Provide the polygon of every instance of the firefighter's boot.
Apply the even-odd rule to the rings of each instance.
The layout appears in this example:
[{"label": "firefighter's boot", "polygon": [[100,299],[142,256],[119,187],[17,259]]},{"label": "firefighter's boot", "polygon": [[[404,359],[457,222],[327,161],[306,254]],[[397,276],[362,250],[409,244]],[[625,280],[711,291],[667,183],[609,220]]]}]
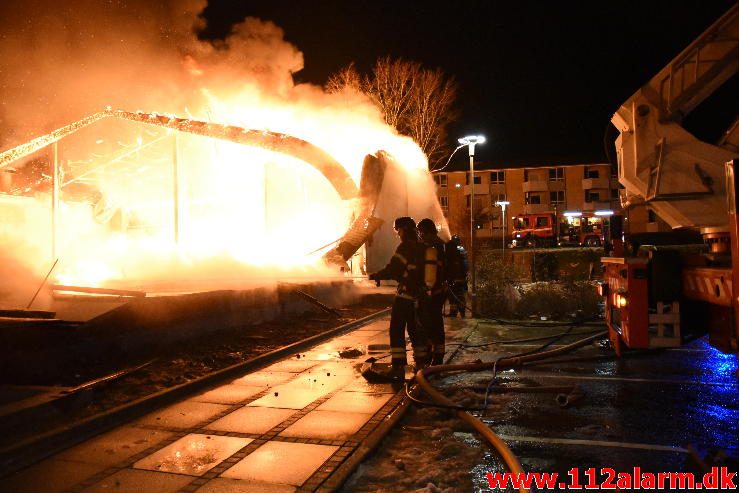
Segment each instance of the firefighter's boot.
[{"label": "firefighter's boot", "polygon": [[393,364],[385,375],[388,381],[392,383],[401,383],[405,381],[405,366],[397,365]]},{"label": "firefighter's boot", "polygon": [[418,372],[417,371],[425,368],[429,366],[431,362],[430,361],[428,357],[421,357],[423,358],[419,358],[415,359],[414,366],[414,371]]},{"label": "firefighter's boot", "polygon": [[431,356],[431,361],[430,363],[432,366],[441,365],[444,363],[445,347],[443,343],[439,344],[438,343],[433,345],[432,351],[430,352]]},{"label": "firefighter's boot", "polygon": [[363,364],[361,374],[369,383],[403,383],[405,380],[405,366],[396,365],[376,364],[375,358],[371,358]]},{"label": "firefighter's boot", "polygon": [[431,361],[429,354],[430,354],[429,347],[425,346],[413,347],[414,363],[414,367],[415,371],[425,368],[429,366]]}]

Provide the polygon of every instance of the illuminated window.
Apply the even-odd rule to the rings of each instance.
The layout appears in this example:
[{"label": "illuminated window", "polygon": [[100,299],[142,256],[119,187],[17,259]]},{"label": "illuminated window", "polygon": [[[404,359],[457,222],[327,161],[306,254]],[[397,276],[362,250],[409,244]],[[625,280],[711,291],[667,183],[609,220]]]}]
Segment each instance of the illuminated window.
[{"label": "illuminated window", "polygon": [[505,172],[503,171],[494,171],[490,173],[490,180],[491,184],[504,184],[505,182]]}]

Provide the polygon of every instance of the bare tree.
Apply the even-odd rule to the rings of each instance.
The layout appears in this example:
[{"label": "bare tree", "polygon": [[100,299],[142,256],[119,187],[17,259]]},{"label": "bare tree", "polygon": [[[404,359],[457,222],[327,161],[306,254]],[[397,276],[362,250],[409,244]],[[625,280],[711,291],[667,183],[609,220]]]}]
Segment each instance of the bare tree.
[{"label": "bare tree", "polygon": [[447,134],[446,129],[448,125],[456,119],[457,115],[453,109],[453,105],[456,98],[456,85],[452,80],[446,79],[442,71],[437,69],[433,71],[422,70],[416,79],[407,121],[405,122],[406,128],[404,132],[411,136],[425,152],[429,159],[430,164],[435,164],[448,155],[448,145],[446,141]]},{"label": "bare tree", "polygon": [[359,92],[364,92],[362,78],[352,62],[347,66],[343,68],[336,73],[330,76],[325,86],[326,91],[330,93],[334,93],[342,91],[348,88],[355,90]]},{"label": "bare tree", "polygon": [[457,118],[457,113],[453,108],[456,97],[456,83],[441,71],[424,69],[419,63],[386,57],[377,60],[371,75],[361,76],[352,64],[330,77],[326,89],[335,92],[349,87],[367,94],[383,112],[386,123],[394,127],[402,134],[412,137],[426,154],[432,166],[448,155],[449,150],[446,141],[446,127]]},{"label": "bare tree", "polygon": [[408,121],[410,121],[411,101],[416,90],[417,79],[422,69],[419,63],[397,60],[393,61],[388,56],[377,60],[371,76],[365,79],[365,90],[382,110],[387,123],[405,134]]}]

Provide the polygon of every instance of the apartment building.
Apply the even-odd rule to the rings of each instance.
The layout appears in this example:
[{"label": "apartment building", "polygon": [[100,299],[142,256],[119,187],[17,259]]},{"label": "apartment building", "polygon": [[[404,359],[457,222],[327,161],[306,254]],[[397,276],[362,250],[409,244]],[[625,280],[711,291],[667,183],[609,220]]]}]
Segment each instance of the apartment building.
[{"label": "apartment building", "polygon": [[[474,201],[476,239],[483,241],[496,239],[501,240],[503,232],[503,210],[496,202],[507,201],[505,216],[505,235],[510,238],[513,224],[512,217],[520,214],[555,213],[561,216],[566,212],[592,213],[609,210],[617,213],[621,212],[618,181],[609,164],[582,164],[565,166],[493,169],[483,164],[476,164],[474,183],[470,183],[470,171],[435,172],[434,178],[440,203],[445,214],[452,234],[458,234],[465,242],[469,239],[470,223],[470,204]],[[644,207],[628,211],[631,231],[657,231],[663,229],[655,216]]]}]

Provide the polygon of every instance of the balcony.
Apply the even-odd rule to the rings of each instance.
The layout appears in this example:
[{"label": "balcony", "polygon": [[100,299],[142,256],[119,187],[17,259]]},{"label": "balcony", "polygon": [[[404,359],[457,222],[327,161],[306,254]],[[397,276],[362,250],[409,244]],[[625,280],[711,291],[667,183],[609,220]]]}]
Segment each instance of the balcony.
[{"label": "balcony", "polygon": [[603,177],[601,178],[586,178],[582,180],[582,186],[583,190],[600,189],[610,189],[610,181],[609,177]]},{"label": "balcony", "polygon": [[523,207],[523,214],[537,214],[550,212],[553,208],[548,204],[525,204]]},{"label": "balcony", "polygon": [[[482,184],[474,184],[474,191],[475,195],[488,195],[489,191],[488,185]],[[471,195],[471,185],[464,185],[464,195]]]},{"label": "balcony", "polygon": [[548,183],[549,187],[548,190],[551,191],[564,191],[566,188],[564,180],[558,180],[556,181],[549,181]]},{"label": "balcony", "polygon": [[522,189],[524,193],[531,192],[544,192],[549,191],[549,182],[542,180],[531,180],[522,183]]}]

